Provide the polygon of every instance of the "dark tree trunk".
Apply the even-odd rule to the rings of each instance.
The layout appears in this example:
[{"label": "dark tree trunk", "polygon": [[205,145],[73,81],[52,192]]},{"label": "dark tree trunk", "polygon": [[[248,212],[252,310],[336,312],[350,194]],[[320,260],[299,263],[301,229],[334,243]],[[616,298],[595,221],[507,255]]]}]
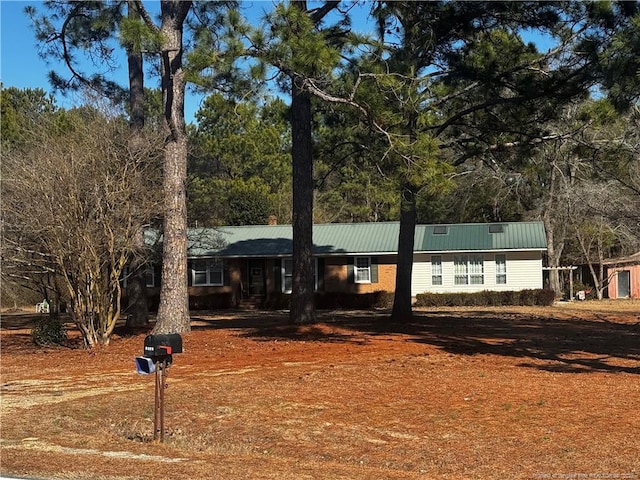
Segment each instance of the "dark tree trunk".
[{"label": "dark tree trunk", "polygon": [[190,331],[190,323],[188,303],[187,266],[187,221],[186,198],[187,164],[187,143],[184,114],[185,81],[182,60],[183,51],[182,38],[184,21],[192,3],[188,1],[161,1],[162,67],[162,85],[164,114],[165,146],[163,176],[164,216],[163,251],[160,298],[157,320],[153,333],[185,333]]},{"label": "dark tree trunk", "polygon": [[[130,44],[127,48],[130,99],[129,103],[130,109],[131,145],[132,152],[138,149],[138,138],[142,133],[145,121],[144,106],[144,82],[143,59],[142,53]],[[146,292],[145,263],[139,261],[136,254],[131,265],[132,273],[127,283],[128,315],[126,324],[127,330],[148,325],[149,315]],[[140,253],[145,249],[144,236],[141,224],[138,228],[135,247]],[[128,16],[132,19],[139,19],[139,13],[131,1],[128,7]]]},{"label": "dark tree trunk", "polygon": [[314,299],[314,285],[312,255],[313,235],[313,176],[311,118],[311,101],[309,93],[302,90],[300,83],[301,79],[294,77],[292,81],[292,94],[291,115],[292,137],[293,215],[293,270],[290,321],[299,324],[316,322],[316,315]]},{"label": "dark tree trunk", "polygon": [[416,189],[405,184],[402,191],[401,202],[400,225],[397,262],[396,281],[394,300],[391,318],[394,321],[402,321],[409,320],[412,316],[412,304],[411,287],[416,221]]}]

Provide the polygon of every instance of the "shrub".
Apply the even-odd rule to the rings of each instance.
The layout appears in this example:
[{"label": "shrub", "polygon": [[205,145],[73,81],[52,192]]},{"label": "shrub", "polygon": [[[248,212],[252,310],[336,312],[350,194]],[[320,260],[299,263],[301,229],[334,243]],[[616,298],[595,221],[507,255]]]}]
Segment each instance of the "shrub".
[{"label": "shrub", "polygon": [[278,293],[271,293],[268,298],[264,302],[263,306],[267,309],[274,310],[285,310],[290,308],[291,294]]},{"label": "shrub", "polygon": [[536,291],[537,296],[536,301],[536,305],[548,306],[552,305],[555,301],[556,296],[554,290],[550,289],[541,289]]},{"label": "shrub", "polygon": [[545,289],[530,289],[519,291],[491,291],[487,290],[479,292],[465,293],[458,292],[437,294],[438,293],[423,293],[416,296],[416,306],[429,307],[456,306],[485,306],[532,305],[548,306],[553,304],[555,300],[555,294],[553,290]]},{"label": "shrub", "polygon": [[192,310],[202,310],[225,309],[232,308],[232,294],[227,292],[222,293],[216,293],[201,295],[189,295],[189,308]]},{"label": "shrub", "polygon": [[367,310],[381,308],[390,308],[393,303],[393,293],[384,291],[374,291],[376,292],[359,294],[355,293],[335,292],[320,292],[316,293],[316,307],[319,309],[354,309]]},{"label": "shrub", "polygon": [[31,337],[33,342],[38,345],[62,345],[67,339],[67,335],[63,325],[57,318],[52,318],[47,316],[41,318],[36,321],[31,333]]}]

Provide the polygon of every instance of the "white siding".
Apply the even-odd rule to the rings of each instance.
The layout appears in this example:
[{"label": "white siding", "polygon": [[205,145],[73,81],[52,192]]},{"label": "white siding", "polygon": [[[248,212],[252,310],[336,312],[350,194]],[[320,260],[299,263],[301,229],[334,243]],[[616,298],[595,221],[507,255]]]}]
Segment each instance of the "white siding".
[{"label": "white siding", "polygon": [[[531,252],[495,252],[473,253],[468,255],[481,255],[484,260],[484,283],[480,285],[455,285],[454,280],[454,254],[441,254],[443,279],[442,285],[432,285],[431,254],[414,254],[414,263],[412,273],[412,296],[426,292],[436,293],[459,292],[475,292],[484,290],[503,291],[512,290],[537,289],[542,288],[543,283],[542,276],[542,253],[538,251]],[[504,254],[506,258],[506,284],[496,284],[495,254]]]}]

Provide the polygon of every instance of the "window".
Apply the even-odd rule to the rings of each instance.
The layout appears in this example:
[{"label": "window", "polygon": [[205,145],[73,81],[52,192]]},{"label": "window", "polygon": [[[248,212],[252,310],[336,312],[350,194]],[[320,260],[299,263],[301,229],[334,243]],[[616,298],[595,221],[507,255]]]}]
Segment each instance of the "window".
[{"label": "window", "polygon": [[354,261],[354,275],[355,283],[371,283],[371,261],[370,257],[356,257]]},{"label": "window", "polygon": [[468,256],[454,256],[454,273],[455,271],[454,283],[457,285],[461,285],[468,284]]},{"label": "window", "polygon": [[[281,263],[282,285],[282,293],[292,293],[293,263],[291,258],[284,258]],[[314,284],[314,290],[318,290],[318,259],[314,258],[313,264]]]},{"label": "window", "polygon": [[482,256],[478,255],[463,255],[454,257],[454,283],[457,285],[480,285],[484,284],[484,260]]},{"label": "window", "polygon": [[[156,286],[155,279],[155,272],[153,266],[147,266],[145,273],[145,286],[150,288]],[[120,281],[122,288],[127,288],[129,283],[128,279],[133,272],[131,271],[129,266],[125,266],[122,272],[120,277]]]},{"label": "window", "polygon": [[441,256],[431,256],[431,261],[432,285],[442,285],[443,280],[442,275],[442,260]]},{"label": "window", "polygon": [[195,286],[223,286],[223,265],[221,261],[217,260],[209,260],[207,261],[197,261],[193,263],[192,274],[192,284]]},{"label": "window", "polygon": [[448,227],[444,225],[438,225],[433,227],[433,234],[436,235],[447,235],[448,233]]},{"label": "window", "polygon": [[504,285],[507,283],[506,268],[506,255],[500,254],[495,256],[496,280],[496,284],[500,284]]},{"label": "window", "polygon": [[484,260],[482,256],[471,256],[469,261],[470,263],[470,276],[471,284],[476,285],[480,285],[484,284]]}]

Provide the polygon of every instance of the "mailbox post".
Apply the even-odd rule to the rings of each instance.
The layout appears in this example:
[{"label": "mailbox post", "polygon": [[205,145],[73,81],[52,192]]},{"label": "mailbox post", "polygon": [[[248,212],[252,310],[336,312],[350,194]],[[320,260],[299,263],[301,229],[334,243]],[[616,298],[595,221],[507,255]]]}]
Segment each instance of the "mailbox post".
[{"label": "mailbox post", "polygon": [[165,382],[169,372],[169,368],[172,363],[174,353],[182,353],[182,337],[178,334],[157,334],[155,335],[146,335],[144,342],[143,356],[135,358],[137,372],[141,374],[149,374],[155,372],[156,376],[155,381],[154,429],[154,434],[153,439],[162,443],[164,440],[164,392],[167,386]]}]

